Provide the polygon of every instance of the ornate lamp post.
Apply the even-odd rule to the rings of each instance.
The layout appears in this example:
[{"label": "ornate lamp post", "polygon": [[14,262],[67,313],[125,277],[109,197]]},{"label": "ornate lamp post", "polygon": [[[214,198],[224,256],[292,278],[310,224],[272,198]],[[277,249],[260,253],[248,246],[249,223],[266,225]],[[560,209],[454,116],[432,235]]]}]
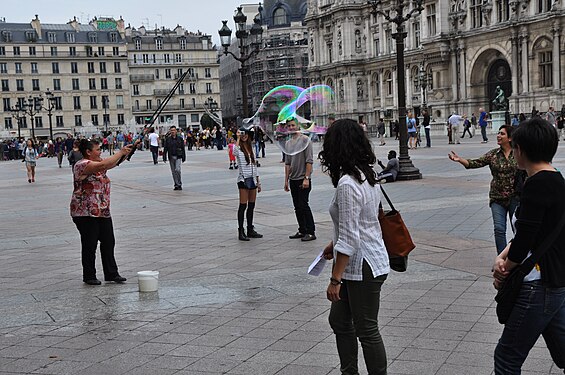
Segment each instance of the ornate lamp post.
[{"label": "ornate lamp post", "polygon": [[205,105],[210,111],[210,112],[214,113],[215,111],[218,107],[218,104],[211,96],[206,100]]},{"label": "ornate lamp post", "polygon": [[35,115],[41,111],[42,107],[42,103],[44,99],[41,96],[33,97],[30,95],[27,100],[27,103],[24,103],[25,109],[25,113],[30,116],[31,124],[31,135],[34,140],[35,138]]},{"label": "ornate lamp post", "polygon": [[18,139],[22,138],[21,137],[21,119],[25,119],[26,113],[25,108],[20,105],[20,101],[14,105],[14,106],[10,108],[10,110],[12,117],[16,119],[18,128]]},{"label": "ornate lamp post", "polygon": [[[237,56],[227,49],[231,46],[231,37],[232,31],[227,25],[227,20],[222,21],[223,25],[219,32],[221,44],[224,48],[224,55],[230,55],[239,62],[241,66],[239,70],[241,75],[242,88],[243,116],[247,118],[249,114],[247,90],[247,67],[246,62],[255,54],[259,52],[261,47],[263,30],[261,24],[261,13],[263,9],[260,2],[258,8],[259,16],[254,19],[254,24],[248,32],[246,22],[248,17],[242,11],[242,7],[237,7],[237,12],[233,18],[237,28],[235,35],[239,42],[239,56]],[[249,42],[247,39],[251,37]]]},{"label": "ornate lamp post", "polygon": [[48,103],[48,107],[41,107],[44,109],[48,112],[49,122],[49,127],[50,139],[53,140],[53,136],[52,117],[52,111],[58,109],[57,106],[57,102],[59,99],[59,97],[54,97],[53,93],[48,90],[47,88],[47,92],[45,94],[47,98]]},{"label": "ornate lamp post", "polygon": [[414,82],[416,89],[422,89],[422,108],[425,109],[427,108],[426,94],[426,90],[428,83],[432,81],[431,73],[426,73],[424,69],[424,61],[422,61],[420,65],[418,73],[416,77],[414,77]]},{"label": "ornate lamp post", "polygon": [[[396,32],[391,35],[396,41],[396,45],[398,93],[397,92],[399,125],[400,138],[399,142],[400,154],[399,158],[400,168],[397,178],[399,180],[410,180],[423,178],[420,171],[413,165],[409,157],[407,144],[408,138],[406,122],[406,105],[404,55],[404,39],[408,36],[404,28],[404,23],[410,19],[415,14],[420,14],[423,9],[423,0],[391,0],[391,13],[383,10],[383,0],[368,0],[368,4],[372,7],[371,12],[374,16],[380,15],[389,22],[396,24]],[[410,2],[413,8],[405,14],[405,8],[408,8]]]}]

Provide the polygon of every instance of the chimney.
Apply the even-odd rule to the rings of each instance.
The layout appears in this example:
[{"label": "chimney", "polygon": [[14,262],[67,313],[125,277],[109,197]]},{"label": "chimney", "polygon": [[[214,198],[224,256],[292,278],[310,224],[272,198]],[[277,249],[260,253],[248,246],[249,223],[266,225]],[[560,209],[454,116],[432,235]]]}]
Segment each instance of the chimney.
[{"label": "chimney", "polygon": [[76,32],[80,31],[78,29],[79,24],[75,16],[75,17],[66,24],[70,25]]},{"label": "chimney", "polygon": [[37,14],[36,14],[34,19],[31,22],[31,26],[36,32],[38,36],[38,39],[42,39],[42,37],[41,24]]},{"label": "chimney", "polygon": [[126,34],[125,26],[125,22],[122,17],[121,15],[119,19],[119,20],[116,21],[117,26],[117,30],[120,34],[122,38],[124,38]]}]

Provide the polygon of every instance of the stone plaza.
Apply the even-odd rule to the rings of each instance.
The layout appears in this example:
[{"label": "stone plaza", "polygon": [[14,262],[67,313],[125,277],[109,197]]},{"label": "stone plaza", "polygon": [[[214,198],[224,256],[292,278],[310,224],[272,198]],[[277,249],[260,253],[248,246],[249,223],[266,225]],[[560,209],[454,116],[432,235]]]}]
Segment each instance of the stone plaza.
[{"label": "stone plaza", "polygon": [[[313,176],[311,204],[316,222],[317,241],[303,242],[287,238],[297,230],[290,194],[283,191],[284,173],[280,150],[267,144],[267,158],[260,159],[263,190],[258,196],[255,227],[265,238],[242,242],[237,240],[237,171],[229,170],[227,151],[207,150],[189,151],[183,167],[183,191],[174,191],[168,162],[153,165],[149,151],[137,152],[132,160],[109,172],[112,183],[112,210],[116,239],[116,258],[122,275],[128,278],[127,284],[104,283],[93,287],[82,283],[79,235],[68,213],[72,182],[69,165],[59,169],[55,158],[38,160],[36,183],[28,184],[23,162],[0,162],[1,215],[0,250],[0,374],[175,374],[182,375],[217,374],[298,375],[339,374],[339,362],[333,334],[327,320],[330,304],[324,296],[331,270],[328,265],[320,277],[306,275],[307,267],[331,238],[332,224],[327,210],[334,189],[317,162]],[[379,321],[389,360],[389,374],[487,375],[492,373],[494,348],[503,328],[496,320],[490,271],[496,253],[488,197],[490,174],[488,168],[468,170],[446,158],[450,149],[465,157],[477,157],[497,145],[493,135],[488,144],[480,144],[480,136],[462,140],[462,145],[448,145],[446,138],[433,138],[432,148],[411,150],[411,159],[424,175],[422,180],[392,183],[383,186],[405,219],[417,244],[405,273],[391,272],[383,288]],[[525,362],[523,374],[559,374],[541,338]],[[159,270],[159,292],[139,293],[136,272],[144,270]],[[375,146],[376,156],[386,163],[387,151],[398,147],[397,142],[387,138],[387,146]],[[565,153],[561,144],[554,162],[557,168],[565,169]],[[367,373],[360,357],[360,374]],[[102,269],[97,259],[99,279]]]}]

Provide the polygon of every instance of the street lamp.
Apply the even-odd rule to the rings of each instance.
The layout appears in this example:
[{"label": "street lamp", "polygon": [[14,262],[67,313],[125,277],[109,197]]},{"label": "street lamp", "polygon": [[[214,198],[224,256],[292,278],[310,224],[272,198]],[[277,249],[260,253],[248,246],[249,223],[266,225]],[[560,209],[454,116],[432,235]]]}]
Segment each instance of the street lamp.
[{"label": "street lamp", "polygon": [[104,110],[104,123],[105,131],[107,134],[108,130],[107,111],[108,107],[108,98],[107,96],[103,96],[102,99],[102,103]]},{"label": "street lamp", "polygon": [[[372,7],[371,13],[375,16],[379,15],[390,22],[396,24],[396,32],[391,35],[396,41],[396,45],[398,93],[397,92],[400,139],[399,142],[400,154],[399,158],[400,168],[397,178],[399,180],[406,180],[421,179],[422,176],[419,170],[413,166],[408,153],[408,138],[406,122],[406,106],[404,52],[404,39],[408,36],[404,28],[404,23],[410,19],[414,14],[419,15],[423,9],[423,0],[401,0],[391,1],[391,9],[393,12],[383,11],[383,0],[368,0],[368,4]],[[404,9],[408,7],[409,3],[413,4],[413,8],[405,14]]]},{"label": "street lamp", "polygon": [[221,44],[224,49],[224,55],[230,55],[240,63],[241,67],[239,70],[241,75],[242,87],[243,115],[246,119],[249,115],[247,91],[247,69],[246,62],[255,54],[259,52],[261,47],[263,30],[261,25],[262,23],[261,15],[263,8],[259,2],[258,11],[258,17],[254,17],[254,23],[248,32],[247,27],[247,17],[242,11],[242,7],[237,7],[237,12],[233,18],[237,29],[235,34],[239,42],[239,57],[228,50],[231,44],[231,37],[232,31],[227,25],[227,20],[222,21],[223,25],[219,32]]},{"label": "street lamp", "polygon": [[206,100],[205,105],[212,113],[218,108],[218,104],[211,96]]},{"label": "street lamp", "polygon": [[26,114],[30,116],[32,131],[31,130],[32,139],[35,139],[35,118],[34,116],[40,112],[42,108],[42,103],[44,99],[41,96],[33,97],[30,95],[27,100],[27,103],[24,103],[24,110]]},{"label": "street lamp", "polygon": [[424,61],[422,61],[419,68],[418,74],[414,78],[414,83],[417,90],[421,88],[422,92],[422,108],[425,109],[427,108],[426,94],[426,90],[428,83],[432,81],[432,73],[426,73],[424,66]]},{"label": "street lamp", "polygon": [[26,118],[25,117],[26,115],[25,108],[21,105],[20,101],[13,106],[9,109],[11,113],[12,117],[16,119],[18,128],[18,139],[22,138],[21,137],[21,120]]},{"label": "street lamp", "polygon": [[59,97],[54,97],[52,92],[50,92],[48,88],[45,94],[47,98],[48,103],[48,107],[43,107],[48,113],[49,121],[49,125],[50,139],[53,140],[53,136],[52,117],[52,111],[55,109],[60,109],[58,108],[57,107],[57,102],[59,99]]}]

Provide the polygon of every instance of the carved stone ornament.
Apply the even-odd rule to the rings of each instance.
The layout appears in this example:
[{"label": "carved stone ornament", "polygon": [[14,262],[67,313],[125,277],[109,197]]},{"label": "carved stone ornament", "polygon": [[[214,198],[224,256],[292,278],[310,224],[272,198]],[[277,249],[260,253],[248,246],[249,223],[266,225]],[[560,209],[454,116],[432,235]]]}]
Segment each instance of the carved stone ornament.
[{"label": "carved stone ornament", "polygon": [[483,18],[485,22],[486,25],[489,26],[491,22],[491,16],[493,8],[492,4],[490,0],[483,0],[482,8]]}]

